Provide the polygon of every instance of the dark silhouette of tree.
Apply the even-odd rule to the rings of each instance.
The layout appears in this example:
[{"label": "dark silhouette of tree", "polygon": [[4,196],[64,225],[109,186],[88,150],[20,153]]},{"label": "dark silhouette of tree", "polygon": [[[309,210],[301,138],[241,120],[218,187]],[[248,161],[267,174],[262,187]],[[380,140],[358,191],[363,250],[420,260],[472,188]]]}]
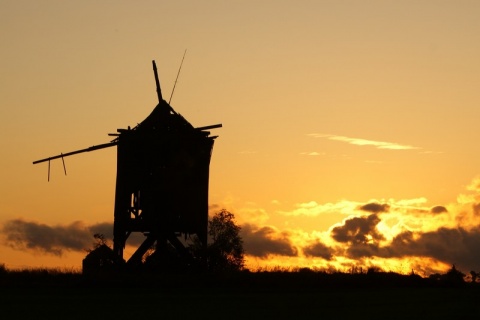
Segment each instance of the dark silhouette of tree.
[{"label": "dark silhouette of tree", "polygon": [[466,275],[460,271],[456,269],[455,265],[451,265],[453,266],[444,274],[435,273],[430,275],[428,279],[445,284],[452,285],[462,285],[465,283],[465,279]]},{"label": "dark silhouette of tree", "polygon": [[214,272],[225,272],[238,271],[244,269],[244,254],[243,241],[240,234],[241,227],[236,224],[234,214],[223,209],[211,218],[208,223],[208,228],[209,242],[205,251],[202,246],[197,236],[190,247],[193,256],[198,260],[202,258],[205,263],[208,270]]},{"label": "dark silhouette of tree", "polygon": [[234,215],[223,208],[222,210],[213,216],[209,223],[208,235],[212,237],[212,242],[208,247],[208,262],[211,269],[218,271],[237,271],[243,269],[244,265],[244,254],[243,241],[239,234],[241,228],[236,224]]},{"label": "dark silhouette of tree", "polygon": [[0,276],[7,274],[7,269],[4,263],[1,263],[0,266]]},{"label": "dark silhouette of tree", "polygon": [[112,249],[108,246],[106,237],[102,234],[96,233],[98,234],[94,234],[95,241],[93,244],[93,249],[88,249],[86,250],[88,253],[82,262],[82,269],[84,274],[97,274],[103,272],[110,272],[114,270],[124,263],[123,261],[119,261],[117,256],[114,253]]},{"label": "dark silhouette of tree", "polygon": [[454,284],[460,284],[464,283],[464,280],[465,274],[460,271],[456,269],[455,265],[452,265],[452,268],[447,271],[447,273],[443,275],[443,279],[447,282]]},{"label": "dark silhouette of tree", "polygon": [[104,246],[108,246],[106,237],[103,235],[105,234],[97,233],[93,235],[93,236],[95,240],[93,244],[93,249],[88,249],[85,251],[90,252],[91,252],[100,247]]},{"label": "dark silhouette of tree", "polygon": [[471,278],[471,282],[474,283],[476,283],[476,281],[479,277],[479,273],[476,272],[472,270],[473,271],[470,271]]}]

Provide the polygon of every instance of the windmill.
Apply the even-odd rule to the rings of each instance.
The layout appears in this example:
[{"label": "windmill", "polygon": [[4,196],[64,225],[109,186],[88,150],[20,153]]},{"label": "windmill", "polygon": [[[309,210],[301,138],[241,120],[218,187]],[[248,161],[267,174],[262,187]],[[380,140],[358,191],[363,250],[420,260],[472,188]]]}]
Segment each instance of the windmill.
[{"label": "windmill", "polygon": [[34,161],[33,164],[47,162],[50,174],[50,160],[63,159],[67,156],[117,146],[117,163],[113,235],[113,251],[118,261],[124,261],[124,250],[131,233],[142,233],[146,238],[127,261],[127,266],[134,267],[140,265],[145,254],[149,249],[153,249],[153,254],[167,260],[173,257],[183,257],[187,255],[187,250],[180,237],[197,236],[204,248],[207,244],[209,167],[214,141],[218,136],[211,136],[209,130],[221,127],[221,124],[195,128],[163,99],[155,61],[152,61],[156,84],[158,104],[147,118],[133,128],[119,129],[113,134],[116,138],[110,142]]}]

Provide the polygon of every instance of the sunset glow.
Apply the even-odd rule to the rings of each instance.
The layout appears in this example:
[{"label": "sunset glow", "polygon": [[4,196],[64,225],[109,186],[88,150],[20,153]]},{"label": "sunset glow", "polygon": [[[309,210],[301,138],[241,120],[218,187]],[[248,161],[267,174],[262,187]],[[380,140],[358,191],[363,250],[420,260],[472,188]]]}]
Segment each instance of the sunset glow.
[{"label": "sunset glow", "polygon": [[50,162],[50,179],[47,183],[48,163],[32,165],[34,160],[111,141],[108,133],[139,124],[157,104],[151,61],[155,59],[165,100],[169,100],[184,51],[188,50],[170,105],[196,127],[220,123],[210,165],[210,214],[224,208],[233,213],[241,226],[249,269],[304,267],[343,271],[374,266],[383,270],[428,275],[454,266],[466,273],[480,270],[480,159],[478,120],[480,116],[480,2],[431,0],[417,1],[186,1],[178,3],[117,1],[113,2],[15,1],[0,1],[0,33],[2,38],[0,88],[2,130],[0,168],[0,262],[11,268],[48,266],[79,268],[96,231],[112,236],[116,165],[115,147],[65,158],[67,176],[60,159]]}]

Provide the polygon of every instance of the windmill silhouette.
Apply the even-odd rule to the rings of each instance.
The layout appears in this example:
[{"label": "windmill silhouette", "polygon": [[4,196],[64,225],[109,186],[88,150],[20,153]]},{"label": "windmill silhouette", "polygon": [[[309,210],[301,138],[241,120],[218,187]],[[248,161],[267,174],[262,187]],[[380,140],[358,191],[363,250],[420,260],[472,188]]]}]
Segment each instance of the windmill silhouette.
[{"label": "windmill silhouette", "polygon": [[117,146],[117,165],[113,235],[113,251],[118,261],[124,261],[124,250],[130,235],[135,232],[145,235],[144,241],[127,261],[127,266],[135,267],[142,264],[142,259],[148,249],[154,249],[153,254],[164,259],[166,264],[171,259],[177,259],[188,256],[188,252],[180,237],[197,236],[205,248],[207,243],[209,166],[214,143],[217,136],[211,136],[208,130],[221,127],[221,124],[195,128],[163,99],[155,61],[152,61],[158,98],[158,104],[147,118],[133,128],[119,129],[113,134],[116,138],[110,142],[34,161],[33,164],[47,162],[50,175],[50,160],[63,159],[67,156]]}]

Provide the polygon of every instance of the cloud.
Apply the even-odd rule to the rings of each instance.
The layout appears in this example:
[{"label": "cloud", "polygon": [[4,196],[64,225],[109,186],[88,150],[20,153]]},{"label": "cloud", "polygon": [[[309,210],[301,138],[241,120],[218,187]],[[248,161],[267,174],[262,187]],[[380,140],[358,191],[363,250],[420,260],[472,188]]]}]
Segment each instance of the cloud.
[{"label": "cloud", "polygon": [[415,207],[415,208],[420,206],[423,205],[429,201],[424,197],[420,197],[418,198],[408,199],[404,199],[396,201],[395,200],[396,205],[406,207]]},{"label": "cloud", "polygon": [[284,232],[282,233],[272,227],[267,226],[260,228],[251,224],[245,224],[241,226],[241,235],[244,242],[244,247],[246,254],[264,258],[270,255],[297,256],[298,254],[297,249],[294,247],[289,238],[289,234]]},{"label": "cloud", "polygon": [[343,225],[335,227],[331,230],[331,234],[332,238],[339,242],[346,243],[356,244],[361,243],[367,243],[373,241],[385,240],[385,237],[377,230],[376,226],[381,221],[377,214],[372,214],[365,217],[356,217],[349,219],[345,220]]},{"label": "cloud", "polygon": [[32,250],[60,256],[66,251],[81,251],[91,246],[93,239],[93,233],[81,222],[77,221],[65,226],[58,225],[54,226],[49,226],[45,224],[30,222],[19,219],[15,219],[6,222],[3,227],[3,232],[6,237],[7,245],[20,250]]},{"label": "cloud", "polygon": [[[252,234],[265,241],[282,239],[287,248],[296,246],[302,249],[297,256],[284,256],[281,250],[275,250],[276,257],[268,257],[267,242],[260,246],[256,255],[266,263],[283,261],[290,265],[295,264],[303,266],[333,267],[341,270],[349,265],[362,266],[379,266],[387,270],[407,273],[414,270],[427,276],[434,272],[445,272],[453,263],[461,271],[478,270],[480,263],[480,192],[480,179],[474,179],[463,195],[459,196],[457,203],[430,206],[426,198],[371,200],[363,203],[345,200],[324,204],[311,201],[296,204],[293,210],[275,212],[288,216],[296,216],[310,217],[308,224],[314,231],[307,233],[300,229],[283,232],[273,228],[269,229],[255,227]],[[322,215],[331,213],[350,215],[341,224],[333,225],[328,232],[317,231],[313,225],[317,219],[324,219]],[[250,242],[251,247],[257,242]]]},{"label": "cloud", "polygon": [[363,211],[372,212],[370,213],[388,212],[388,211],[390,207],[388,204],[370,203],[367,203],[369,204],[362,205],[359,209]]},{"label": "cloud", "polygon": [[[401,261],[412,259],[425,259],[425,261],[438,261],[448,265],[455,264],[460,270],[476,270],[480,264],[480,257],[477,253],[480,249],[480,227],[476,226],[439,227],[433,230],[425,231],[420,228],[416,230],[404,230],[396,234],[391,241],[387,241],[382,229],[378,228],[382,222],[378,215],[379,211],[368,216],[351,218],[344,221],[343,225],[332,228],[330,235],[335,240],[345,245],[344,250],[333,252],[336,257],[341,256],[359,261],[382,259],[405,259]],[[429,223],[429,220],[434,220],[439,215],[449,216],[453,215],[452,221],[458,220],[454,216],[466,214],[459,212],[449,213],[445,206],[436,206],[425,212],[431,215],[428,221],[424,216],[417,216],[417,220],[421,220],[420,225]],[[473,204],[470,208],[473,212],[479,204]],[[308,250],[303,253],[314,256]],[[321,254],[322,246],[317,247]],[[429,269],[423,265],[422,269]]]},{"label": "cloud", "polygon": [[[104,235],[107,240],[113,242],[113,223],[109,222],[104,222],[90,225],[89,226],[79,220],[67,225],[58,225],[50,226],[46,224],[19,219],[15,219],[5,222],[1,231],[5,238],[6,245],[18,250],[38,252],[60,256],[69,251],[84,251],[92,247],[95,240],[93,235],[98,233]],[[138,246],[146,239],[142,233],[134,232],[127,238],[127,245]]]},{"label": "cloud", "polygon": [[312,217],[324,214],[340,214],[349,215],[356,214],[360,215],[364,212],[378,213],[383,212],[389,212],[393,208],[396,210],[411,211],[418,210],[427,212],[430,209],[420,206],[427,201],[425,198],[417,198],[419,199],[396,200],[392,199],[386,200],[372,200],[367,203],[356,202],[356,201],[343,200],[333,203],[328,203],[320,204],[315,201],[306,202],[302,203],[298,203],[295,205],[295,209],[288,211],[277,211],[277,213],[287,216],[308,216]]},{"label": "cloud", "polygon": [[[413,269],[436,272],[443,272],[454,263],[461,271],[477,270],[480,265],[480,257],[477,253],[480,249],[480,180],[474,180],[467,189],[467,193],[454,204],[430,206],[425,198],[406,199],[402,200],[384,199],[359,202],[344,200],[334,203],[321,204],[314,201],[299,203],[291,211],[275,212],[288,216],[300,216],[309,217],[308,221],[311,232],[306,232],[300,228],[281,230],[265,224],[270,215],[254,203],[248,203],[246,207],[231,211],[242,218],[241,232],[247,257],[263,264],[284,262],[291,266],[323,266],[341,269],[348,265],[365,266],[376,265],[402,272],[409,272]],[[59,256],[69,251],[82,251],[93,246],[93,233],[101,233],[111,240],[113,228],[112,223],[106,222],[88,225],[79,221],[64,225],[49,225],[18,219],[6,221],[1,230],[7,245],[22,250],[36,251]],[[328,231],[315,230],[315,222],[325,219],[324,214],[336,214],[339,220],[349,215],[343,222],[330,227]],[[127,245],[139,245],[146,238],[140,233],[134,233],[129,237]],[[220,207],[215,205],[209,209],[214,210]]]},{"label": "cloud", "polygon": [[102,234],[108,239],[113,239],[113,223],[109,222],[102,222],[104,223],[99,223],[89,226],[88,227],[88,231],[89,229],[90,233],[97,234]]},{"label": "cloud", "polygon": [[317,138],[323,138],[335,141],[340,141],[359,146],[372,146],[378,149],[400,150],[404,150],[421,149],[421,148],[408,145],[404,145],[396,143],[379,141],[370,140],[358,138],[352,138],[343,136],[326,134],[311,133],[307,135],[309,136]]},{"label": "cloud", "polygon": [[265,209],[259,208],[256,204],[252,203],[248,203],[246,207],[237,210],[236,217],[238,217],[238,221],[240,224],[245,223],[253,223],[258,225],[263,224],[265,224],[268,219],[269,219],[269,215]]},{"label": "cloud", "polygon": [[303,152],[299,153],[302,155],[315,156],[325,155],[325,153],[321,153],[317,152],[313,151],[315,152]]},{"label": "cloud", "polygon": [[475,177],[470,183],[467,187],[466,189],[470,191],[480,192],[480,177]]},{"label": "cloud", "polygon": [[[3,226],[2,233],[4,234],[7,245],[18,250],[33,251],[60,256],[69,251],[83,251],[91,247],[94,241],[93,234],[98,233],[104,234],[107,239],[111,240],[113,236],[113,224],[108,222],[99,223],[88,226],[82,222],[77,221],[67,225],[58,225],[50,226],[45,224],[19,219],[14,219],[6,222]],[[242,226],[241,233],[247,254],[259,257],[266,257],[270,255],[297,256],[298,252],[291,242],[289,232],[280,232],[274,228],[268,226],[259,228],[251,224],[246,224]],[[132,233],[128,239],[127,244],[132,245],[140,245],[146,238],[140,233]]]},{"label": "cloud", "polygon": [[435,206],[430,209],[431,214],[432,213],[445,213],[449,211],[443,206]]},{"label": "cloud", "polygon": [[348,257],[356,260],[365,258],[366,257],[378,257],[382,255],[379,253],[380,249],[379,245],[376,243],[357,243],[347,248],[348,249],[344,252]]},{"label": "cloud", "polygon": [[343,200],[335,203],[331,203],[319,204],[317,202],[313,201],[303,203],[299,203],[295,205],[296,208],[290,211],[277,211],[277,213],[287,216],[308,216],[312,217],[317,216],[324,214],[333,214],[331,213],[340,214],[351,214],[355,209],[361,205],[360,203],[346,200]]},{"label": "cloud", "polygon": [[326,260],[331,260],[333,257],[334,250],[331,248],[320,242],[316,242],[303,248],[303,253],[308,257],[320,257]]},{"label": "cloud", "polygon": [[440,228],[435,231],[423,233],[406,231],[396,236],[391,243],[382,250],[382,256],[387,257],[398,257],[415,256],[430,257],[444,262],[450,264],[455,264],[461,269],[468,270],[480,267],[480,257],[478,254],[480,247],[480,228],[477,227],[469,231],[461,227],[459,228]]}]

